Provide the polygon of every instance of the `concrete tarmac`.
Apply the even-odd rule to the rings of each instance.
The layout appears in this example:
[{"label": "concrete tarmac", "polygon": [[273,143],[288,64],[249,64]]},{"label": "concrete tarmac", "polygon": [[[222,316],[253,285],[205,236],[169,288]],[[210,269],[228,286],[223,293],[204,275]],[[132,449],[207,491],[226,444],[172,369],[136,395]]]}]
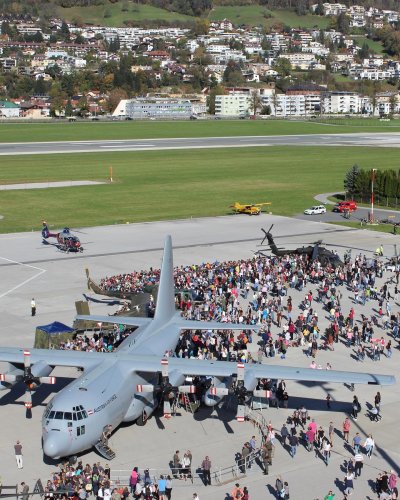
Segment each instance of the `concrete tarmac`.
[{"label": "concrete tarmac", "polygon": [[[2,322],[0,345],[29,347],[33,345],[35,327],[57,320],[71,325],[75,314],[74,301],[83,299],[82,293],[87,293],[85,269],[89,269],[92,277],[97,281],[102,277],[160,265],[163,241],[166,234],[172,234],[175,265],[252,257],[262,237],[261,227],[267,228],[273,223],[278,246],[291,248],[321,239],[326,243],[357,247],[352,253],[366,252],[368,256],[382,242],[386,255],[393,255],[397,237],[392,235],[350,229],[309,220],[300,222],[294,219],[263,214],[257,218],[240,215],[223,217],[122,225],[81,229],[80,238],[85,249],[83,254],[64,254],[51,245],[43,245],[39,232],[0,235],[0,299]],[[256,432],[250,423],[239,424],[234,420],[235,408],[228,408],[220,414],[203,409],[193,416],[180,409],[179,415],[169,421],[153,418],[142,428],[132,425],[121,428],[111,438],[110,445],[118,454],[111,464],[114,477],[127,478],[133,465],[165,472],[175,450],[192,450],[195,469],[207,453],[210,457],[214,468],[230,466],[241,447]],[[354,499],[376,498],[367,482],[374,480],[379,471],[394,469],[399,473],[398,415],[400,411],[400,393],[397,386],[382,388],[371,386],[359,386],[353,394],[346,386],[331,384],[308,384],[288,382],[289,409],[271,409],[262,411],[278,430],[292,410],[304,403],[318,423],[326,428],[332,419],[339,431],[354,394],[359,396],[363,408],[357,422],[352,422],[351,439],[357,430],[363,435],[373,432],[377,447],[371,460],[366,459],[362,477],[355,482]],[[44,406],[52,396],[51,391],[61,389],[58,384],[55,389],[40,388],[34,396],[33,419],[26,419],[22,391],[18,386],[12,392],[5,391],[0,401],[0,424],[3,429],[0,452],[1,473],[3,485],[25,481],[32,487],[39,476],[44,484],[56,466],[44,462],[41,449],[41,418]],[[273,486],[278,473],[289,482],[292,500],[322,499],[331,488],[339,494],[344,475],[341,465],[353,454],[344,445],[339,432],[335,438],[331,462],[328,468],[320,458],[300,447],[294,460],[278,442],[270,476],[263,476],[257,465],[239,483],[248,486],[251,499],[273,498]],[[376,362],[367,358],[363,364],[354,360],[352,351],[341,344],[336,345],[334,352],[319,351],[316,361],[324,367],[329,360],[334,369],[395,374],[400,381],[399,354],[396,341],[393,357]],[[235,480],[221,486],[204,487],[200,484],[175,480],[172,499],[177,500],[190,500],[196,490],[201,500],[223,500],[232,489]],[[290,348],[286,360],[271,358],[263,361],[271,365],[284,363],[290,366],[309,366],[309,361],[300,348]],[[379,388],[382,395],[382,422],[373,424],[367,416],[367,408]],[[18,438],[22,442],[25,462],[23,470],[17,470],[12,447]],[[91,313],[114,313],[115,307],[90,302]],[[371,314],[376,302],[356,307],[356,315]],[[105,462],[101,457],[92,452],[82,456],[83,463]],[[319,304],[315,304],[323,331],[329,322]],[[304,293],[292,291],[295,315]],[[354,303],[344,289],[343,308],[347,312]],[[55,375],[69,377],[77,375],[73,370],[55,369]],[[33,296],[37,302],[37,316],[30,316],[30,301]],[[324,401],[328,392],[332,398],[332,408],[329,412]],[[387,336],[383,330],[377,329],[376,336]],[[255,338],[250,350],[258,350]],[[345,248],[338,246],[339,254],[343,255]],[[392,273],[386,273],[384,279],[389,279]]]},{"label": "concrete tarmac", "polygon": [[231,147],[281,146],[285,145],[312,146],[355,146],[378,147],[400,147],[400,133],[391,132],[377,133],[370,133],[336,134],[326,134],[260,136],[211,137],[199,138],[134,139],[130,140],[102,140],[18,143],[0,143],[0,155],[54,154],[67,153],[100,152],[127,151],[182,149],[193,149]]}]

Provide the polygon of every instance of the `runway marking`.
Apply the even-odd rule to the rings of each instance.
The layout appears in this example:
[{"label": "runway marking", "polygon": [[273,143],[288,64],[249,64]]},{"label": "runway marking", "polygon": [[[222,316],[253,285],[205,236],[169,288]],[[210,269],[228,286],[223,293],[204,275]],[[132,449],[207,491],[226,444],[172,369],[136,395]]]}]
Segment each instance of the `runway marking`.
[{"label": "runway marking", "polygon": [[142,147],[154,147],[154,145],[152,144],[136,144],[120,143],[122,144],[101,145],[98,147],[103,148],[116,148],[127,147],[131,148]]},{"label": "runway marking", "polygon": [[0,298],[4,298],[3,297],[20,288],[31,281],[35,279],[41,275],[46,272],[46,270],[32,265],[23,263],[10,259],[2,257],[0,257],[0,259],[4,260],[13,264],[15,264],[37,270],[38,271],[40,271],[33,276],[25,280],[2,294],[0,294]]}]

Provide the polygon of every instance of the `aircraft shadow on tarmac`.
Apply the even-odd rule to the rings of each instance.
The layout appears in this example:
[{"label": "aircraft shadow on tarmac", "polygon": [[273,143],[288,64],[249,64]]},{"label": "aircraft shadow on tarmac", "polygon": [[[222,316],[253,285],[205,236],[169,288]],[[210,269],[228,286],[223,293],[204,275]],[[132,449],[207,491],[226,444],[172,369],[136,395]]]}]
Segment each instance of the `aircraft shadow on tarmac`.
[{"label": "aircraft shadow on tarmac", "polygon": [[[51,395],[57,393],[67,386],[74,379],[61,377],[57,377],[55,385],[45,384],[39,387],[36,391],[32,391],[32,399],[33,407],[32,411],[35,411],[35,407],[46,407],[48,404],[43,402]],[[17,401],[18,399],[23,398],[25,391],[25,387],[23,383],[18,383],[9,391],[1,397],[1,392],[0,395],[0,406],[12,405],[23,406],[25,401]]]}]

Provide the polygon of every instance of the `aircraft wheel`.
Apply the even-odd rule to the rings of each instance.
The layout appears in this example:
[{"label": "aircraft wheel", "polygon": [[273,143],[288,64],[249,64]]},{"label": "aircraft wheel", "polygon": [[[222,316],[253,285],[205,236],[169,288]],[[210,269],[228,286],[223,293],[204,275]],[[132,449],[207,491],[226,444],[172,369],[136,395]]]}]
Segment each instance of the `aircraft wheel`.
[{"label": "aircraft wheel", "polygon": [[144,410],[142,414],[136,421],[136,423],[138,426],[142,426],[146,425],[148,418],[148,417],[145,411]]},{"label": "aircraft wheel", "polygon": [[77,463],[78,458],[77,455],[73,455],[69,457],[68,458],[68,462],[70,466],[71,466]]}]

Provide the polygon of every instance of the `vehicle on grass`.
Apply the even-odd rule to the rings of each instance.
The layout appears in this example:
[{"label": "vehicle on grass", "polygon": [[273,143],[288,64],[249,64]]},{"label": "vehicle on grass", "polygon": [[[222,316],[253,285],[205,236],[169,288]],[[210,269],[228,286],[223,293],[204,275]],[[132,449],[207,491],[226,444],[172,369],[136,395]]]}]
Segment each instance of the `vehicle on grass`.
[{"label": "vehicle on grass", "polygon": [[355,201],[351,200],[352,201],[343,201],[338,203],[333,207],[332,211],[334,212],[345,213],[349,213],[353,212],[357,210],[357,204]]},{"label": "vehicle on grass", "polygon": [[326,207],[323,205],[319,205],[317,206],[313,206],[310,208],[305,210],[303,214],[310,215],[322,214],[326,213]]},{"label": "vehicle on grass", "polygon": [[[79,369],[79,376],[65,387],[58,390],[45,409],[42,419],[42,442],[44,454],[54,459],[69,457],[75,462],[77,454],[95,447],[99,453],[109,460],[115,457],[115,452],[108,447],[108,438],[122,422],[136,422],[140,427],[160,407],[165,418],[171,418],[171,403],[180,395],[185,394],[210,407],[217,406],[225,395],[235,394],[238,402],[236,416],[237,422],[245,421],[245,405],[251,402],[251,397],[271,397],[270,391],[256,389],[260,379],[279,379],[326,383],[349,383],[390,385],[395,383],[395,378],[391,375],[291,367],[286,365],[252,364],[246,369],[244,364],[231,361],[202,360],[164,356],[174,349],[183,330],[259,330],[262,325],[245,325],[241,323],[223,323],[215,321],[186,320],[175,308],[175,298],[174,273],[171,236],[166,236],[156,308],[154,318],[118,316],[118,323],[137,327],[134,340],[128,336],[113,353],[64,350],[24,349],[9,347],[0,348],[0,362],[6,363],[6,371],[0,374],[0,389],[11,389],[20,382],[25,388],[25,406],[29,414],[32,408],[32,392],[43,384],[55,384],[57,380],[49,375],[56,366],[74,367]],[[77,315],[78,320],[106,323],[115,323],[115,316]],[[20,395],[17,386],[16,397]]]},{"label": "vehicle on grass", "polygon": [[55,238],[57,242],[55,245],[59,250],[67,252],[77,252],[82,253],[84,250],[78,237],[70,232],[70,230],[68,227],[64,227],[60,232],[54,233],[50,233],[47,222],[43,221],[43,226],[41,232],[44,244],[51,244],[47,241],[49,237],[50,238]]},{"label": "vehicle on grass", "polygon": [[233,209],[235,213],[239,213],[251,215],[260,215],[261,211],[261,207],[267,205],[271,205],[271,202],[260,203],[254,204],[242,204],[238,202],[236,202],[232,205],[229,207]]}]

